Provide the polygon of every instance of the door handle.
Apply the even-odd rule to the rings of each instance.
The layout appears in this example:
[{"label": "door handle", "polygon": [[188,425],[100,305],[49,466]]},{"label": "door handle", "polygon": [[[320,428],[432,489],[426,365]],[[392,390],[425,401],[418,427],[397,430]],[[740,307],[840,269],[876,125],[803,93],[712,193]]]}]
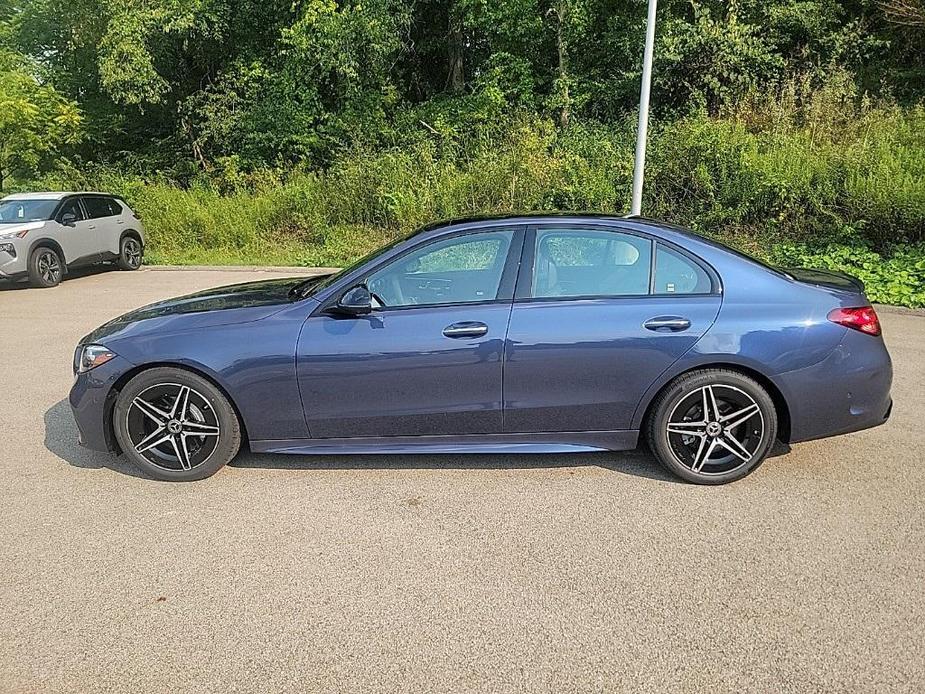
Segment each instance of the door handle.
[{"label": "door handle", "polygon": [[643,325],[646,329],[654,331],[661,331],[665,330],[673,332],[678,332],[686,330],[691,326],[691,321],[685,318],[674,316],[659,316],[647,320]]},{"label": "door handle", "polygon": [[443,335],[449,338],[458,338],[479,337],[488,333],[488,326],[482,322],[470,321],[465,321],[452,324],[446,327],[443,331]]}]

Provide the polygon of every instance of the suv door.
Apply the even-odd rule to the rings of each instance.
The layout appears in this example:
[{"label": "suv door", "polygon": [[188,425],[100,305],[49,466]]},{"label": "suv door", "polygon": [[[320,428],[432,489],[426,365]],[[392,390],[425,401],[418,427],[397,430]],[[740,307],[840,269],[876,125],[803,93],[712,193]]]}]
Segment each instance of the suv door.
[{"label": "suv door", "polygon": [[523,239],[522,228],[500,228],[468,230],[428,240],[372,269],[363,279],[379,306],[368,316],[340,316],[319,310],[305,322],[297,349],[297,371],[306,419],[312,438],[500,433],[502,429],[502,355]]},{"label": "suv door", "polygon": [[[86,212],[78,196],[73,196],[63,202],[55,218],[58,225],[55,239],[61,246],[65,256],[64,262],[70,266],[93,262],[99,260],[99,245],[96,235],[96,225],[92,220],[88,220]],[[64,224],[65,218],[72,218],[72,223],[68,225]]]},{"label": "suv door", "polygon": [[88,218],[93,226],[92,230],[96,245],[96,251],[101,254],[107,253],[112,254],[118,254],[119,246],[118,240],[121,233],[120,214],[122,209],[110,197],[98,195],[83,195],[82,199]]},{"label": "suv door", "polygon": [[713,323],[722,301],[713,277],[701,264],[680,251],[648,237],[606,226],[560,224],[530,228],[525,242],[523,267],[515,296],[504,359],[504,432],[628,430],[642,394],[660,374],[692,347]]}]

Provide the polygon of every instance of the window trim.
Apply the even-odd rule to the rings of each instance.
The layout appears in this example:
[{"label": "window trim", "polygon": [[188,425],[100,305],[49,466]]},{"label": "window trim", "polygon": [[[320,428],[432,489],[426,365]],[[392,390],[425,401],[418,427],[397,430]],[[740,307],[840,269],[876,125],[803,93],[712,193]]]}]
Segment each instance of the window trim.
[{"label": "window trim", "polygon": [[332,316],[329,310],[337,304],[345,289],[360,285],[365,285],[370,276],[382,268],[428,246],[454,238],[477,234],[506,233],[512,235],[502,270],[497,297],[479,301],[443,303],[413,304],[402,306],[385,306],[373,308],[373,313],[383,313],[430,308],[441,308],[461,306],[475,306],[512,303],[519,273],[524,246],[525,230],[524,225],[495,226],[466,228],[429,238],[396,254],[383,259],[372,267],[366,268],[356,274],[354,279],[344,282],[333,291],[328,299],[312,312],[311,316],[322,314]]},{"label": "window trim", "polygon": [[[528,226],[525,235],[521,265],[523,269],[519,275],[514,297],[514,303],[527,303],[625,299],[656,299],[688,297],[697,298],[722,295],[722,287],[719,276],[711,266],[678,245],[655,235],[644,233],[618,225],[569,221],[558,223],[552,222]],[[553,229],[600,231],[634,236],[648,241],[651,245],[648,294],[598,294],[550,297],[533,297],[532,292],[533,275],[535,271],[536,239],[538,231]],[[677,252],[702,269],[710,280],[711,288],[710,292],[692,293],[654,293],[655,263],[659,244]]]}]

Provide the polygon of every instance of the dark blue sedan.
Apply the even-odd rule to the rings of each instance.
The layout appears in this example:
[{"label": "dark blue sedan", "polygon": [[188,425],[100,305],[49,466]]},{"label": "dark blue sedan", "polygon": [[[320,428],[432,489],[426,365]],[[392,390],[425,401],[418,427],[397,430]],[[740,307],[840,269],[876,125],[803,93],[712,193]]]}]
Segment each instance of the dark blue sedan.
[{"label": "dark blue sedan", "polygon": [[890,414],[891,364],[876,315],[857,279],[827,271],[772,269],[712,241],[671,226],[641,219],[587,216],[540,216],[463,220],[428,227],[329,277],[254,282],[211,290],[145,307],[100,327],[82,340],[73,360],[77,376],[70,398],[83,445],[121,452],[156,479],[194,481],[216,473],[246,444],[255,452],[307,454],[380,453],[546,453],[632,449],[643,435],[658,460],[678,476],[696,483],[721,484],[749,474],[768,454],[775,440],[798,442],[855,431],[884,423]]}]

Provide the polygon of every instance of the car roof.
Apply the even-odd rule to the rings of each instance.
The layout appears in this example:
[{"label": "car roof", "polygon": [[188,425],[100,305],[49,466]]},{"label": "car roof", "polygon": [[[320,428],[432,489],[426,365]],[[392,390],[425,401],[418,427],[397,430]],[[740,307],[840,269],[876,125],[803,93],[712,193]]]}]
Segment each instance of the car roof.
[{"label": "car roof", "polygon": [[92,191],[64,192],[47,191],[49,192],[42,192],[20,193],[8,195],[2,199],[5,200],[60,200],[70,196],[79,195],[90,195],[110,197],[118,197],[108,193]]}]

